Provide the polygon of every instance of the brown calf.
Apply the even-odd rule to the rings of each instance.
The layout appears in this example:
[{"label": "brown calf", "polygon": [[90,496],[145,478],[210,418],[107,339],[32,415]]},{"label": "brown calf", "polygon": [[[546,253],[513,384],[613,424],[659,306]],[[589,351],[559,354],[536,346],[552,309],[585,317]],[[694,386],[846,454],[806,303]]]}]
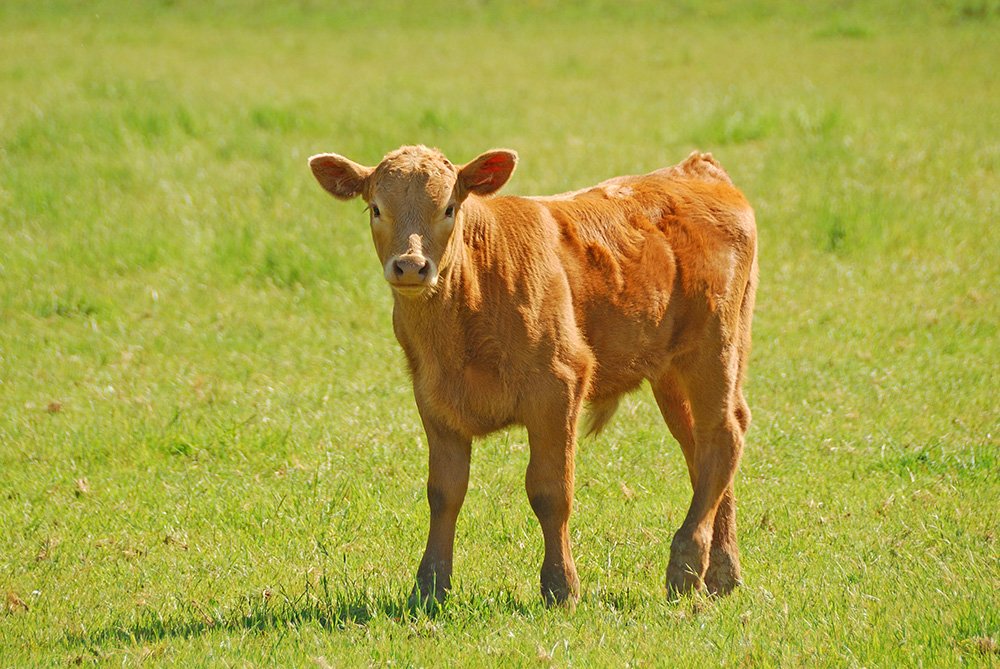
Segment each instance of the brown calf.
[{"label": "brown calf", "polygon": [[711,155],[694,152],[683,163],[642,176],[618,177],[588,189],[551,197],[490,197],[506,183],[517,164],[516,152],[492,150],[463,166],[454,166],[437,150],[412,145],[390,153],[373,169],[331,153],[313,156],[309,163],[318,182],[337,199],[363,198],[368,204],[375,247],[394,296],[393,326],[411,369],[416,402],[428,439],[430,528],[426,549],[416,575],[420,597],[442,599],[450,588],[456,521],[467,490],[472,439],[515,423],[527,427],[530,451],[525,490],[545,536],[540,590],[548,603],[577,599],[580,584],[571,551],[568,524],[572,504],[578,419],[585,401],[590,407],[589,433],[597,433],[613,414],[620,397],[648,379],[666,424],[683,449],[694,493],[687,516],[673,538],[665,582],[671,591],[727,593],[740,583],[733,482],[751,415],[741,389],[746,371],[757,274],[755,221],[752,209]]}]

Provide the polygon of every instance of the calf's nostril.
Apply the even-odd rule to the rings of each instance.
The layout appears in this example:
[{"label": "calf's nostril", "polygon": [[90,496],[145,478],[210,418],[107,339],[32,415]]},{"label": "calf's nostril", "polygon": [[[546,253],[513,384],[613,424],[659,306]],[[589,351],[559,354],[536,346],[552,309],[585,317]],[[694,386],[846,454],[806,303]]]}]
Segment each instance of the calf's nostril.
[{"label": "calf's nostril", "polygon": [[425,257],[403,255],[394,259],[388,266],[386,276],[391,281],[402,283],[426,283],[429,279],[433,266],[432,262]]}]

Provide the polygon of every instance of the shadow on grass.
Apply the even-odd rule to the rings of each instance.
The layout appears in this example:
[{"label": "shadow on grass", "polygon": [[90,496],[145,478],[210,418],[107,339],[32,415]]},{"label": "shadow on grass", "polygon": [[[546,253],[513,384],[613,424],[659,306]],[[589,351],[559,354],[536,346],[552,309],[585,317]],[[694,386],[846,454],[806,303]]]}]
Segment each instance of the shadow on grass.
[{"label": "shadow on grass", "polygon": [[367,588],[332,592],[324,576],[318,586],[307,586],[299,595],[267,591],[256,597],[243,596],[229,607],[217,602],[202,603],[180,600],[177,612],[166,617],[151,607],[140,610],[136,622],[65,635],[65,643],[72,645],[80,644],[91,646],[120,643],[147,643],[174,638],[188,638],[218,631],[267,633],[302,626],[317,625],[329,631],[346,630],[367,626],[372,620],[385,619],[404,625],[418,624],[452,613],[460,615],[492,615],[501,611],[505,615],[530,617],[542,609],[541,604],[527,604],[510,592],[495,592],[482,596],[451,598],[442,606],[434,601],[422,604],[411,595],[398,592],[373,592]]},{"label": "shadow on grass", "polygon": [[[318,626],[329,631],[343,631],[366,627],[374,620],[386,621],[403,626],[418,626],[442,618],[487,618],[496,616],[532,619],[549,611],[539,595],[525,599],[510,589],[453,593],[442,606],[433,600],[422,603],[409,592],[388,589],[376,591],[366,585],[349,585],[333,583],[324,574],[317,583],[307,582],[301,591],[293,595],[283,589],[265,590],[257,596],[243,596],[229,602],[187,600],[178,598],[176,609],[167,616],[151,606],[138,610],[132,622],[96,628],[80,633],[67,633],[64,638],[66,645],[98,648],[105,645],[153,643],[164,640],[195,637],[216,632],[259,633],[279,632],[298,627]],[[628,614],[646,610],[652,601],[661,599],[646,592],[618,591],[601,588],[584,594],[580,603],[582,607]],[[681,611],[690,608],[694,614],[708,606],[705,597],[682,598],[666,604]]]}]

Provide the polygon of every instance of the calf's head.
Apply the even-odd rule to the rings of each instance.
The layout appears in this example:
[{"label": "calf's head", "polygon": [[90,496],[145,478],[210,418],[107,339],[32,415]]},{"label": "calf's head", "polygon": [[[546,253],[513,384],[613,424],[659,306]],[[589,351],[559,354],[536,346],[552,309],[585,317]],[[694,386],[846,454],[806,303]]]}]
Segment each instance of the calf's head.
[{"label": "calf's head", "polygon": [[437,285],[440,274],[450,261],[454,245],[460,242],[462,206],[470,194],[485,196],[495,193],[507,182],[517,163],[517,153],[507,150],[489,150],[464,166],[454,166],[440,151],[422,146],[405,146],[387,155],[376,167],[366,167],[336,154],[319,154],[310,158],[309,163],[314,175],[322,187],[338,199],[347,200],[360,197],[368,204],[373,240],[387,281],[396,293],[407,298],[426,295]]}]

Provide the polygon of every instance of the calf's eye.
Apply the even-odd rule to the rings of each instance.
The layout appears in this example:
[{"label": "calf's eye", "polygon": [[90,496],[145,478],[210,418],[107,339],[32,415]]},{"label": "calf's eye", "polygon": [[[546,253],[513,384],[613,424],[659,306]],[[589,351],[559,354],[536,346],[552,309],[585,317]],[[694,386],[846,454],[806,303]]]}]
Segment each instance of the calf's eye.
[{"label": "calf's eye", "polygon": [[372,203],[371,208],[372,215],[376,218],[380,217],[380,210],[378,206]]},{"label": "calf's eye", "polygon": [[450,218],[454,216],[455,212],[455,207],[454,205],[450,205],[446,208],[445,213],[445,217]]}]

